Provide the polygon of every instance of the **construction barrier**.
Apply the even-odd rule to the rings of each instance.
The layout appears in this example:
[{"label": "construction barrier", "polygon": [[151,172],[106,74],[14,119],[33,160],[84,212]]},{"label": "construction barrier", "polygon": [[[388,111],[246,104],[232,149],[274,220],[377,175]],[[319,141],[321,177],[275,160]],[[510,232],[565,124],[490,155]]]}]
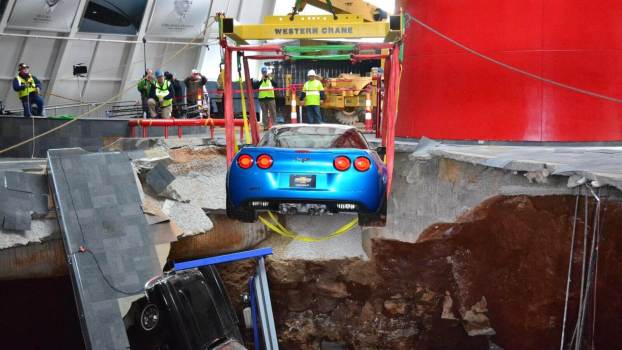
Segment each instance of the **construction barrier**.
[{"label": "construction barrier", "polygon": [[[148,137],[148,131],[150,127],[160,127],[164,128],[164,137],[168,138],[169,133],[167,128],[171,127],[177,127],[178,134],[178,138],[183,138],[183,127],[210,127],[211,138],[214,138],[215,130],[216,127],[225,127],[225,119],[214,119],[210,118],[204,119],[176,119],[172,118],[170,119],[131,119],[127,122],[130,128],[130,137],[136,137],[136,127],[141,127],[142,131],[142,137],[144,138]],[[234,126],[240,127],[240,135],[243,136],[243,132],[244,120],[240,119],[234,119]]]},{"label": "construction barrier", "polygon": [[373,131],[372,109],[371,93],[368,91],[366,91],[365,96],[366,97],[365,104],[365,131]]},{"label": "construction barrier", "polygon": [[298,123],[297,117],[296,106],[296,97],[295,99],[296,94],[296,90],[294,86],[292,84],[292,89],[291,108],[291,123],[294,124]]}]

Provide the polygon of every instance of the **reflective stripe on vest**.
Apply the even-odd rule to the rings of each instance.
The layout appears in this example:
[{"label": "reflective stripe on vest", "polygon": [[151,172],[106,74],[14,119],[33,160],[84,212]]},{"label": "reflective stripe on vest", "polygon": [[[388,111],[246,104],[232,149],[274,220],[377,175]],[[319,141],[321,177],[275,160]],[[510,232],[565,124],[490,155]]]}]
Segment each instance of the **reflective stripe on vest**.
[{"label": "reflective stripe on vest", "polygon": [[272,82],[268,79],[264,80],[263,79],[259,87],[258,99],[271,98],[275,98],[274,90],[272,84]]},{"label": "reflective stripe on vest", "polygon": [[37,89],[35,85],[34,79],[30,73],[28,79],[24,79],[20,76],[19,75],[16,77],[21,85],[26,85],[26,89],[20,90],[17,92],[20,99],[27,96],[31,93],[37,91]]},{"label": "reflective stripe on vest", "polygon": [[155,85],[156,87],[156,96],[162,101],[160,105],[162,107],[167,107],[171,105],[172,105],[173,98],[165,98],[169,93],[169,81],[165,80],[163,85],[160,85],[157,81]]},{"label": "reflective stripe on vest", "polygon": [[310,81],[306,81],[303,87],[303,92],[305,92],[305,105],[308,106],[320,105],[320,91],[324,90],[322,83],[318,80],[314,80]]}]

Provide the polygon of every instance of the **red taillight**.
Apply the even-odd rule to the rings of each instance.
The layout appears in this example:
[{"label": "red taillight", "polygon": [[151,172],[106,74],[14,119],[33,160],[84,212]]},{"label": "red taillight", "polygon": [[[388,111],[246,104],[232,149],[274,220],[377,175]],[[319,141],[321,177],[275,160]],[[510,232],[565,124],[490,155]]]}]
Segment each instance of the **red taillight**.
[{"label": "red taillight", "polygon": [[272,157],[266,154],[263,154],[258,157],[256,162],[258,167],[262,169],[267,169],[271,167],[273,163],[273,161]]},{"label": "red taillight", "polygon": [[253,162],[253,157],[247,154],[243,154],[245,155],[240,155],[237,160],[237,163],[240,168],[244,169],[248,169],[252,166]]},{"label": "red taillight", "polygon": [[336,170],[343,171],[348,170],[350,166],[350,159],[344,156],[339,156],[334,159],[334,166]]},{"label": "red taillight", "polygon": [[370,160],[366,157],[359,157],[355,159],[354,165],[355,169],[362,172],[365,171],[369,170],[369,169],[371,165]]}]

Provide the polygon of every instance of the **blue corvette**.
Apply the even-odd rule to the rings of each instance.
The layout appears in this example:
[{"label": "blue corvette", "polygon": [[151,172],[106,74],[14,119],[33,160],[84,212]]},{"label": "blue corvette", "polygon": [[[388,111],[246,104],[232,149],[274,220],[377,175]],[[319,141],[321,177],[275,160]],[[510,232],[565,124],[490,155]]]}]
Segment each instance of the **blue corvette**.
[{"label": "blue corvette", "polygon": [[290,124],[272,127],[262,138],[258,145],[244,147],[235,156],[227,174],[227,216],[246,222],[255,222],[260,211],[274,211],[283,214],[302,214],[317,215],[333,213],[349,213],[358,214],[360,226],[384,226],[386,215],[386,196],[387,170],[380,157],[384,155],[384,148],[370,150],[365,138],[354,127],[331,124]]}]

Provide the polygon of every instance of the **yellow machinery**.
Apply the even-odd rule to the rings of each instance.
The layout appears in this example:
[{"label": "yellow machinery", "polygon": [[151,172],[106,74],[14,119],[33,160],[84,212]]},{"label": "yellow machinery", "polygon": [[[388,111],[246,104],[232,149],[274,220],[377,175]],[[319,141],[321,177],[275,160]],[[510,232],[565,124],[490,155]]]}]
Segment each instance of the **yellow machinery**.
[{"label": "yellow machinery", "polygon": [[[382,78],[376,71],[372,71],[369,76],[362,76],[358,74],[341,74],[335,78],[328,78],[322,80],[325,90],[325,99],[321,107],[327,121],[332,122],[336,121],[342,124],[351,125],[363,120],[366,109],[366,100],[369,98],[372,107],[376,107],[377,103],[377,93],[378,79]],[[292,81],[292,77],[290,73],[285,76],[286,88],[286,105],[291,105],[291,92],[290,88]],[[300,105],[300,99],[296,96],[296,105]]]}]

